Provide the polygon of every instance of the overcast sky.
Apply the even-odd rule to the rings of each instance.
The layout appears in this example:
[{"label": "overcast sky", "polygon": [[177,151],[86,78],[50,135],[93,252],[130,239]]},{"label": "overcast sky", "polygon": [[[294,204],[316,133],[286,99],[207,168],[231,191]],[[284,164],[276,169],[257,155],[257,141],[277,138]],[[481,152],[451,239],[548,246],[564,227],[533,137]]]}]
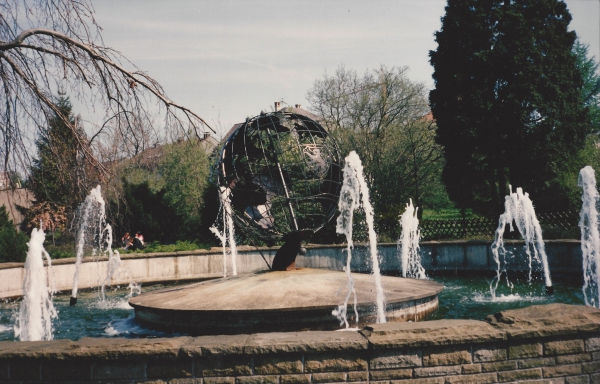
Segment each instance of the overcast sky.
[{"label": "overcast sky", "polygon": [[[97,20],[102,27],[105,44],[121,52],[138,67],[159,81],[171,99],[192,109],[213,126],[221,126],[225,129],[249,116],[255,116],[262,110],[270,111],[274,101],[281,100],[290,105],[299,104],[307,107],[306,94],[316,79],[322,78],[326,69],[331,74],[342,64],[361,73],[368,69],[377,69],[380,65],[409,67],[408,78],[423,83],[429,88],[433,88],[432,71],[427,52],[436,49],[434,34],[440,28],[446,0],[344,1],[278,1],[256,0],[252,1],[142,0],[102,0],[94,3]],[[598,58],[600,49],[600,0],[566,0],[573,19],[571,26],[583,42],[589,45],[591,54]]]}]

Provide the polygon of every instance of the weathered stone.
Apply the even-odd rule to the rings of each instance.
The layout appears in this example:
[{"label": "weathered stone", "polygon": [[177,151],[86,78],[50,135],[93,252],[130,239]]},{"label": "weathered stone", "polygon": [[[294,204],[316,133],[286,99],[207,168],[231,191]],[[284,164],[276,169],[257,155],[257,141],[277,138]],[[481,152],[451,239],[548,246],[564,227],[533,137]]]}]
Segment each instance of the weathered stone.
[{"label": "weathered stone", "polygon": [[186,355],[191,357],[220,355],[238,355],[244,353],[244,348],[250,335],[220,335],[218,336],[205,336],[190,338],[184,343],[181,346],[181,352]]},{"label": "weathered stone", "polygon": [[482,372],[482,368],[481,364],[468,364],[462,366],[462,374],[467,374],[480,373]]},{"label": "weathered stone", "polygon": [[47,381],[53,381],[57,382],[64,381],[80,381],[91,380],[92,372],[92,367],[90,362],[59,361],[46,362],[42,364],[42,380]]},{"label": "weathered stone", "polygon": [[113,362],[105,362],[95,363],[92,367],[92,380],[119,379],[141,379],[145,378],[144,371],[144,362],[140,361],[135,362],[125,361],[117,361]]},{"label": "weathered stone", "polygon": [[366,382],[368,377],[368,372],[364,371],[351,371],[353,372],[348,372],[347,377],[347,381],[349,382],[362,381]]},{"label": "weathered stone", "polygon": [[369,371],[370,381],[387,380],[395,380],[408,378],[412,377],[413,370],[409,368],[403,369],[390,369],[378,371]]},{"label": "weathered stone", "polygon": [[357,353],[339,353],[335,354],[331,353],[317,353],[313,354],[305,355],[305,372],[326,372],[335,371],[339,372],[344,371],[358,371],[367,369],[367,361],[362,356]]},{"label": "weathered stone", "polygon": [[65,339],[58,339],[60,340],[44,341],[28,341],[15,343],[11,341],[0,342],[0,361],[8,361],[9,359],[28,358],[34,356],[38,358],[42,358],[49,359],[57,357],[64,357],[63,353],[72,350],[74,345],[73,341]]},{"label": "weathered stone", "polygon": [[[181,378],[177,379],[173,379],[169,380],[168,384],[202,384],[202,378]],[[209,384],[206,380],[205,383]],[[212,384],[217,384],[213,382],[214,383],[209,383]],[[226,384],[224,383],[218,383],[221,384]],[[226,383],[229,384],[231,383]]]},{"label": "weathered stone", "polygon": [[511,359],[524,358],[539,357],[543,356],[543,347],[542,343],[520,343],[509,345],[508,350],[508,358]]},{"label": "weathered stone", "polygon": [[445,381],[443,377],[433,377],[431,378],[422,378],[406,380],[398,381],[391,381],[390,384],[444,384]]},{"label": "weathered stone", "polygon": [[568,354],[580,353],[585,351],[584,341],[580,339],[575,339],[573,340],[566,340],[552,341],[548,341],[544,343],[544,352],[545,356],[561,355]]},{"label": "weathered stone", "polygon": [[346,373],[342,372],[327,372],[323,373],[316,373],[312,374],[312,382],[318,383],[331,382],[341,382],[346,381]]},{"label": "weathered stone", "polygon": [[542,379],[542,368],[534,368],[532,369],[510,371],[498,372],[498,381],[500,382],[517,381],[529,379]]},{"label": "weathered stone", "polygon": [[321,331],[305,331],[307,332],[267,333],[260,333],[249,336],[245,343],[244,349],[244,353],[251,354],[266,354],[279,353],[302,352],[317,352],[340,351],[365,350],[369,347],[367,339],[357,332]]},{"label": "weathered stone", "polygon": [[583,375],[579,376],[565,377],[565,384],[589,384],[590,382],[590,377],[587,375]]},{"label": "weathered stone", "polygon": [[595,384],[600,384],[600,373],[598,373],[590,375],[590,383]]},{"label": "weathered stone", "polygon": [[305,384],[310,382],[310,374],[296,374],[292,375],[281,375],[280,378],[280,383],[283,384]]},{"label": "weathered stone", "polygon": [[401,350],[399,351],[374,351],[369,362],[370,369],[385,369],[394,368],[413,367],[422,366],[422,350]]},{"label": "weathered stone", "polygon": [[600,352],[593,352],[592,355],[592,359],[595,360],[600,360]]},{"label": "weathered stone", "polygon": [[562,364],[570,364],[583,362],[587,362],[592,360],[592,357],[590,353],[581,353],[583,354],[569,355],[560,355],[555,357],[556,359],[557,364],[561,365]]},{"label": "weathered stone", "polygon": [[163,360],[163,359],[155,361],[151,360],[146,362],[146,370],[147,378],[187,378],[192,377],[192,359],[186,358],[187,359],[167,360]]},{"label": "weathered stone", "polygon": [[278,376],[272,375],[255,375],[251,376],[244,376],[236,377],[235,382],[237,384],[278,384],[278,380],[279,380]]},{"label": "weathered stone", "polygon": [[492,344],[479,347],[473,347],[473,362],[484,362],[506,360],[507,358],[507,351],[506,347],[501,346]]},{"label": "weathered stone", "polygon": [[518,365],[519,369],[523,369],[539,367],[548,366],[552,366],[556,365],[556,362],[555,357],[544,357],[546,358],[541,358],[521,360],[518,363]]},{"label": "weathered stone", "polygon": [[585,333],[596,333],[600,331],[600,309],[586,306],[572,305],[555,303],[544,305],[532,306],[524,308],[504,311],[489,316],[485,319],[496,329],[504,331],[509,339],[527,339],[543,337],[574,335]]},{"label": "weathered stone", "polygon": [[517,361],[512,360],[510,361],[502,361],[498,362],[486,363],[481,364],[482,368],[482,372],[491,372],[500,371],[513,370],[517,369]]},{"label": "weathered stone", "polygon": [[467,346],[458,346],[455,347],[429,348],[423,351],[423,366],[430,366],[451,365],[472,363],[471,353]]},{"label": "weathered stone", "polygon": [[593,337],[585,340],[585,350],[588,351],[600,351],[600,337]]},{"label": "weathered stone", "polygon": [[302,356],[297,354],[282,354],[280,355],[259,355],[254,357],[254,373],[260,375],[295,373],[302,373]]},{"label": "weathered stone", "polygon": [[216,356],[205,358],[200,358],[195,361],[195,376],[238,376],[249,375],[252,373],[251,366],[251,356],[220,356]]},{"label": "weathered stone", "polygon": [[204,384],[234,384],[235,382],[235,378],[233,377],[206,377],[202,379]]},{"label": "weathered stone", "polygon": [[551,379],[545,379],[531,380],[527,380],[519,381],[518,384],[564,384],[566,379],[562,378],[553,378]]},{"label": "weathered stone", "polygon": [[453,366],[443,366],[425,367],[415,368],[413,369],[415,377],[427,377],[438,376],[457,375],[461,374],[462,370],[460,365]]},{"label": "weathered stone", "polygon": [[578,375],[582,374],[582,365],[578,364],[572,365],[565,365],[550,367],[542,367],[543,377],[548,378],[573,375]]},{"label": "weathered stone", "polygon": [[595,362],[583,363],[582,365],[583,373],[595,373],[600,372],[600,361],[593,361]]},{"label": "weathered stone", "polygon": [[361,331],[367,338],[374,348],[389,348],[418,347],[434,345],[453,345],[474,342],[478,343],[499,341],[507,339],[505,333],[494,328],[484,322],[473,320],[436,320],[423,322],[392,322],[381,324],[370,325]]},{"label": "weathered stone", "polygon": [[137,379],[136,384],[170,384],[166,382],[167,381],[161,380],[138,380]]},{"label": "weathered stone", "polygon": [[454,376],[450,376],[445,378],[445,384],[474,383],[484,384],[487,383],[497,383],[497,373],[482,373],[480,374],[468,375]]},{"label": "weathered stone", "polygon": [[49,344],[45,355],[49,358],[67,359],[76,358],[93,358],[94,361],[103,360],[141,359],[146,357],[172,359],[178,356],[181,346],[187,341],[191,339],[190,337],[174,337],[176,338],[144,339],[95,338],[85,338],[61,345],[62,343],[50,348],[54,341]]}]

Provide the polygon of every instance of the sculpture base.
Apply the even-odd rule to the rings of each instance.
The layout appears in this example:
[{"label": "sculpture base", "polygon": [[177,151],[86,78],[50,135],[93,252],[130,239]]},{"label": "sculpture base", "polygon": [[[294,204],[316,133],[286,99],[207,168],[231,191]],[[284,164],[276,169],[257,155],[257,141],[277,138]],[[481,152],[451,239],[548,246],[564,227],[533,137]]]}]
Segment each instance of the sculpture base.
[{"label": "sculpture base", "polygon": [[[217,334],[240,334],[264,332],[281,332],[311,330],[333,330],[341,328],[340,323],[332,311],[345,302],[348,280],[344,272],[313,269],[298,269],[289,271],[260,272],[217,279],[145,293],[130,299],[129,303],[135,310],[136,319],[149,327],[169,331],[180,331],[194,335]],[[385,294],[387,321],[421,321],[438,308],[438,294],[444,287],[440,284],[431,281],[382,276],[382,284]],[[350,327],[362,326],[376,321],[376,289],[373,275],[352,273],[357,299],[359,320],[357,325],[353,308],[354,296],[350,296],[348,308],[348,320]]]}]

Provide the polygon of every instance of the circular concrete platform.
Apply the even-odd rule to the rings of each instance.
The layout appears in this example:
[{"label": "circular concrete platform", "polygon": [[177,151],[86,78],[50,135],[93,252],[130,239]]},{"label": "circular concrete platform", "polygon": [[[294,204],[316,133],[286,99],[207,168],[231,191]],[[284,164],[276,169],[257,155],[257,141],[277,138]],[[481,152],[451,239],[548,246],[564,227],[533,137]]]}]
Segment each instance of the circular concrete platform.
[{"label": "circular concrete platform", "polygon": [[[266,271],[212,280],[145,293],[130,299],[129,303],[135,310],[136,319],[153,328],[174,331],[183,331],[193,335],[216,334],[233,334],[311,330],[332,330],[340,328],[340,323],[331,311],[343,303],[347,290],[347,275],[343,272],[315,269],[299,269],[294,271],[271,272]],[[382,284],[385,294],[387,321],[417,321],[423,319],[438,308],[438,294],[444,288],[441,284],[431,281],[382,276]],[[352,273],[358,304],[359,326],[375,322],[376,315],[375,301],[376,297],[374,275]],[[350,326],[355,326],[354,311],[350,304],[354,302],[351,295],[348,311]]]}]

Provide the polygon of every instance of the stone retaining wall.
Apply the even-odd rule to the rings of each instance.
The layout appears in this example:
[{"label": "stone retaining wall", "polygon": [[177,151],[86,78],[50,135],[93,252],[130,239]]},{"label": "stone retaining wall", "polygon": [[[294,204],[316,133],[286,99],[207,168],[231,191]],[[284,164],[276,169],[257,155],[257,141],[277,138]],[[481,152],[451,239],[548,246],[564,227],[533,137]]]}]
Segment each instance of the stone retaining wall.
[{"label": "stone retaining wall", "polygon": [[552,304],[504,312],[488,317],[487,322],[471,320],[443,320],[414,323],[391,323],[369,326],[359,332],[351,331],[276,333],[227,336],[185,337],[155,339],[83,339],[79,341],[61,340],[46,342],[0,342],[0,381],[12,383],[38,382],[87,383],[257,384],[360,383],[394,384],[399,383],[600,383],[600,309],[562,304]]},{"label": "stone retaining wall", "polygon": [[[223,259],[222,248],[213,248],[209,250],[164,253],[130,254],[122,255],[121,267],[118,273],[109,281],[108,285],[127,285],[131,281],[144,284],[157,282],[186,281],[223,277]],[[422,263],[427,272],[462,271],[495,271],[496,265],[491,253],[489,242],[479,241],[457,241],[435,242],[421,243]],[[551,274],[565,274],[578,277],[582,275],[582,266],[580,242],[573,240],[546,241],[546,247]],[[345,245],[307,245],[307,255],[297,257],[297,267],[318,268],[342,271],[346,263],[347,254]],[[269,269],[263,257],[271,264],[278,248],[241,246],[236,264],[238,273],[254,272]],[[22,263],[2,263],[0,267],[0,298],[21,297],[24,272]],[[104,281],[107,271],[107,257],[94,259],[85,257],[80,270],[79,289],[98,287]],[[72,288],[75,269],[75,259],[62,259],[53,261],[53,273],[55,288],[59,291],[68,291]],[[380,244],[378,248],[380,256],[380,268],[385,273],[398,273],[402,270],[396,244]],[[523,249],[523,241],[505,241],[509,257],[508,271],[528,270],[528,261]],[[353,252],[352,271],[359,272],[370,272],[372,268],[368,247],[357,245]],[[229,257],[227,261],[228,276],[233,269]]]}]

